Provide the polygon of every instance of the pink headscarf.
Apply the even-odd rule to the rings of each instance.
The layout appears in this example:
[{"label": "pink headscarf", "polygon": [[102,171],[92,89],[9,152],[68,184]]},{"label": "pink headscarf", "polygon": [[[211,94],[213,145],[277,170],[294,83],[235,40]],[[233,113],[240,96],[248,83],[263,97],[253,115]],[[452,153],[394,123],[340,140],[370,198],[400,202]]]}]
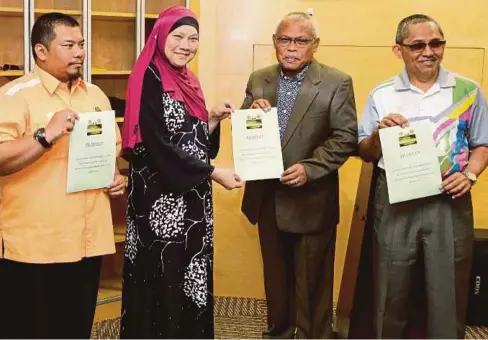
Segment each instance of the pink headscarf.
[{"label": "pink headscarf", "polygon": [[206,109],[204,97],[197,77],[189,70],[185,67],[177,68],[173,67],[166,58],[164,51],[167,37],[171,29],[176,22],[185,17],[197,18],[188,8],[180,6],[172,6],[161,12],[149,37],[143,49],[134,66],[128,81],[125,113],[124,117],[122,145],[123,154],[133,149],[136,144],[142,141],[139,128],[139,121],[142,87],[145,73],[151,61],[157,68],[161,78],[162,86],[165,92],[169,92],[171,97],[176,100],[183,102],[188,114],[203,121],[208,121],[208,112]]}]

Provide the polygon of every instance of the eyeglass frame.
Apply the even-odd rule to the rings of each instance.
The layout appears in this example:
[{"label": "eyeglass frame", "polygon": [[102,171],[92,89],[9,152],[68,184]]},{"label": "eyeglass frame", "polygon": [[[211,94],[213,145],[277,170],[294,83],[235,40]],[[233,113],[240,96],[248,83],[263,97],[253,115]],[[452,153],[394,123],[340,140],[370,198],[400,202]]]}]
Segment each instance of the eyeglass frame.
[{"label": "eyeglass frame", "polygon": [[[293,43],[294,43],[296,47],[300,48],[304,48],[314,42],[317,38],[310,38],[312,39],[299,37],[293,38],[285,36],[274,36],[274,39],[277,45],[281,47],[287,47]],[[283,45],[282,39],[284,39],[288,40],[288,43],[284,44]],[[299,42],[305,43],[301,46]]]},{"label": "eyeglass frame", "polygon": [[[404,47],[407,47],[410,51],[415,52],[423,52],[427,47],[428,45],[431,50],[435,50],[443,48],[446,46],[447,40],[443,39],[439,39],[435,38],[427,42],[423,41],[418,41],[411,44],[407,44],[402,42],[397,44]],[[438,43],[441,45],[437,46],[432,46],[432,43]],[[415,45],[422,46],[424,47],[419,47],[418,49],[414,48]]]}]

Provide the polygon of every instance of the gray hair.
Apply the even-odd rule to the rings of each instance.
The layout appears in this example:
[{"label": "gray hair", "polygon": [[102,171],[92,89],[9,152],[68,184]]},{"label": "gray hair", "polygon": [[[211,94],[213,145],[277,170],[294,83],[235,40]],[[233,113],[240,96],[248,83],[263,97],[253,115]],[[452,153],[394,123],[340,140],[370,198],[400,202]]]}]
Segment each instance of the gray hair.
[{"label": "gray hair", "polygon": [[402,44],[404,40],[408,37],[409,33],[410,26],[421,23],[431,23],[435,24],[438,28],[442,38],[444,38],[444,34],[438,22],[431,17],[423,14],[414,14],[402,19],[398,25],[395,40],[396,44]]},{"label": "gray hair", "polygon": [[284,16],[278,24],[275,30],[275,34],[277,34],[283,21],[289,19],[295,21],[305,21],[310,23],[312,28],[312,32],[313,38],[317,38],[317,27],[314,21],[310,15],[306,13],[302,12],[291,12]]}]

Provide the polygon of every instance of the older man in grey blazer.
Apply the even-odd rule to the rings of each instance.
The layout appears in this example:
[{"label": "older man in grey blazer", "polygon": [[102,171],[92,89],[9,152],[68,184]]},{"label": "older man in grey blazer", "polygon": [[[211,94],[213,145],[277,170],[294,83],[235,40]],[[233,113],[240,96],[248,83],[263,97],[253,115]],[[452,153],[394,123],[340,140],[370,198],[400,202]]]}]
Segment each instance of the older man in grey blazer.
[{"label": "older man in grey blazer", "polygon": [[357,138],[357,122],[352,82],[349,76],[335,69],[319,63],[312,58],[320,42],[311,18],[305,13],[294,12],[285,16],[278,26],[273,38],[278,64],[257,71],[250,75],[242,108],[261,108],[266,110],[277,105],[285,171],[280,179],[247,182],[242,205],[242,210],[252,224],[258,223],[264,270],[265,287],[268,310],[268,330],[263,334],[270,338],[292,337],[329,338],[332,334],[332,296],[336,232],[339,216],[338,170],[356,148]]}]

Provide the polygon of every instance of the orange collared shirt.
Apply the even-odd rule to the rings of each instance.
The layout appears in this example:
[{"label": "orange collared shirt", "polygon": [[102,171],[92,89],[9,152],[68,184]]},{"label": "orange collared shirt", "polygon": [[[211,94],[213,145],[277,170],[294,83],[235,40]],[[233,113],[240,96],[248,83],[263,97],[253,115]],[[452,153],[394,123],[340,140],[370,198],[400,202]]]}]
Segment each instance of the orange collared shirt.
[{"label": "orange collared shirt", "polygon": [[[113,227],[109,197],[101,190],[94,190],[70,194],[66,194],[69,136],[63,136],[46,152],[36,161],[22,170],[8,176],[0,177],[1,200],[0,205],[0,257],[20,262],[39,263],[75,262],[82,258],[107,254],[115,252]],[[49,119],[47,114],[70,108],[79,113],[110,110],[110,103],[105,94],[96,86],[80,80],[69,88],[51,75],[36,66],[33,72],[11,82],[0,88],[0,143],[8,142],[32,135],[38,128],[47,126]],[[117,144],[120,151],[120,134],[117,127]]]}]

